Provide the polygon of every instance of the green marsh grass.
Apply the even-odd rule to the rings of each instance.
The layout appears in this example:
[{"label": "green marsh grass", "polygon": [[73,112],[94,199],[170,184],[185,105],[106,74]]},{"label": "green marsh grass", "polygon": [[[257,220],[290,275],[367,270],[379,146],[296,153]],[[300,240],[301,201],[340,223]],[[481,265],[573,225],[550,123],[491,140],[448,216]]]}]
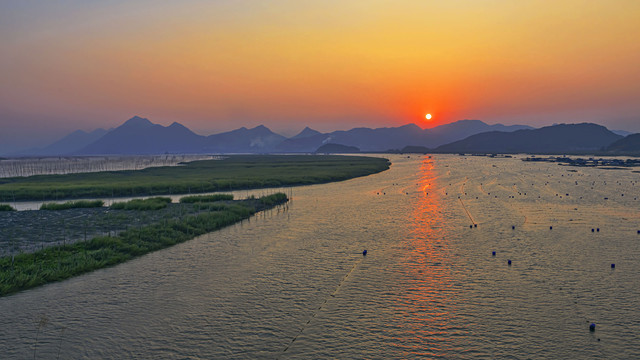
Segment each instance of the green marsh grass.
[{"label": "green marsh grass", "polygon": [[180,203],[196,203],[206,202],[227,201],[231,201],[235,197],[231,194],[214,194],[212,195],[190,196],[183,197],[180,199]]},{"label": "green marsh grass", "polygon": [[120,210],[137,210],[141,211],[150,210],[157,210],[165,208],[173,201],[167,197],[153,197],[155,198],[141,199],[135,199],[125,202],[116,202],[110,206],[111,209]]},{"label": "green marsh grass", "polygon": [[48,247],[38,251],[0,258],[0,296],[52,282],[59,281],[98,269],[118,264],[142,255],[177,244],[248,218],[256,212],[270,208],[288,201],[286,195],[278,193],[260,198],[235,201],[231,203],[196,203],[209,211],[174,219],[166,219],[141,227],[132,227],[113,236],[102,236],[69,244]]},{"label": "green marsh grass", "polygon": [[315,184],[346,180],[387,170],[390,164],[388,159],[360,156],[316,155],[233,155],[221,160],[207,160],[190,162],[182,166],[149,168],[141,170],[101,172],[60,175],[44,175],[0,179],[0,201],[27,201],[138,196],[152,196],[176,194],[215,192],[243,189],[278,187]]},{"label": "green marsh grass", "polygon": [[16,211],[16,209],[11,206],[7,204],[0,204],[0,211]]},{"label": "green marsh grass", "polygon": [[77,208],[93,208],[100,207],[104,206],[104,201],[100,200],[79,200],[77,201],[70,201],[63,203],[46,203],[41,205],[40,210],[63,210]]}]

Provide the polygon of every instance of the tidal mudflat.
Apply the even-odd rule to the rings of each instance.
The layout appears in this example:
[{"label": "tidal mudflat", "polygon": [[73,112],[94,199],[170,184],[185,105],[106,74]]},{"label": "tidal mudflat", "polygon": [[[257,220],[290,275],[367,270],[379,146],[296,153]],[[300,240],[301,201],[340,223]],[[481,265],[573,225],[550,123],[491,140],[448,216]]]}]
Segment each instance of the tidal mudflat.
[{"label": "tidal mudflat", "polygon": [[518,156],[506,159],[450,155],[418,156],[396,155],[389,171],[341,182],[294,188],[287,210],[271,210],[238,224],[107,269],[0,298],[0,348],[8,357],[77,358],[451,358],[640,358],[640,280],[640,191],[637,173],[522,161]]}]

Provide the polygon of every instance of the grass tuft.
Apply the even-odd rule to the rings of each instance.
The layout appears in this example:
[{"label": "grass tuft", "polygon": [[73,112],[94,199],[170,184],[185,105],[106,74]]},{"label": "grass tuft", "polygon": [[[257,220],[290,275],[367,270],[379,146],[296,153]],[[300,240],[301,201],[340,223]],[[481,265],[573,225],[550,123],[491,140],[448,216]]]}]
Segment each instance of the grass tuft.
[{"label": "grass tuft", "polygon": [[214,195],[191,196],[182,197],[180,200],[180,203],[196,203],[207,202],[226,201],[230,201],[234,199],[234,196],[231,194],[212,194]]},{"label": "grass tuft", "polygon": [[125,202],[119,202],[115,203],[110,206],[111,209],[120,210],[137,210],[141,211],[148,210],[157,210],[168,207],[166,206],[171,203],[171,199],[167,197],[153,197],[155,198],[141,199],[135,199]]},{"label": "grass tuft", "polygon": [[16,209],[11,206],[7,204],[0,204],[0,211],[16,211]]},{"label": "grass tuft", "polygon": [[41,205],[40,210],[53,210],[53,211],[70,209],[77,208],[93,208],[100,207],[104,206],[104,201],[100,200],[79,200],[77,201],[70,201],[63,203],[46,203]]}]

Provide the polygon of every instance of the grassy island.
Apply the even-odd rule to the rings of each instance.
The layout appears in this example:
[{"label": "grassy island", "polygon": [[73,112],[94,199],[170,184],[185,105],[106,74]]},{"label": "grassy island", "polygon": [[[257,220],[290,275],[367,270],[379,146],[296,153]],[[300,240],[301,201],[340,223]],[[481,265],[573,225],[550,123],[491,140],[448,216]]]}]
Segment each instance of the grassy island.
[{"label": "grassy island", "polygon": [[[269,209],[287,202],[287,196],[281,192],[263,197],[240,200],[224,200],[196,199],[192,197],[187,203],[171,204],[162,198],[143,203],[135,202],[123,203],[122,207],[97,209],[84,209],[72,208],[55,212],[64,215],[65,211],[67,221],[78,218],[78,212],[92,212],[98,219],[113,215],[112,212],[123,212],[122,216],[115,218],[111,226],[120,226],[106,236],[96,236],[87,240],[87,220],[85,220],[84,239],[81,235],[74,240],[69,235],[65,235],[63,243],[50,243],[32,252],[23,252],[6,256],[0,258],[0,297],[9,294],[48,283],[62,280],[98,269],[118,264],[139,256],[180,243],[248,218],[258,211]],[[155,216],[149,217],[146,223],[135,224],[132,219],[142,217],[145,212],[153,212]],[[23,212],[25,217],[34,216],[28,213],[47,214],[51,212],[34,211]],[[12,222],[22,221],[17,217]],[[162,208],[157,207],[161,202]]]},{"label": "grassy island", "polygon": [[389,168],[390,162],[386,159],[360,156],[314,155],[232,155],[220,160],[206,160],[190,162],[181,166],[148,168],[141,170],[84,173],[61,175],[43,175],[0,179],[0,202],[23,201],[38,201],[89,198],[103,198],[137,196],[152,196],[237,190],[246,189],[316,184],[350,179],[383,171]]}]

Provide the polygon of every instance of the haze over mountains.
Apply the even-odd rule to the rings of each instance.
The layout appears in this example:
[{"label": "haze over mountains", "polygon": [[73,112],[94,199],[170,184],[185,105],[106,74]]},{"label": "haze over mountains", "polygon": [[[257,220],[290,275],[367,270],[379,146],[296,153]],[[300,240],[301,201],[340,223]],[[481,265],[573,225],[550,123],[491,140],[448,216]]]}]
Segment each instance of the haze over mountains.
[{"label": "haze over mountains", "polygon": [[[356,128],[346,131],[323,133],[307,127],[298,134],[289,138],[275,133],[263,125],[248,129],[244,127],[227,132],[205,136],[197,134],[177,122],[167,126],[155,124],[147,119],[135,116],[116,128],[108,130],[99,129],[89,133],[76,131],[46,147],[24,152],[20,155],[54,156],[65,155],[141,155],[175,153],[307,153],[326,150],[349,149],[353,152],[415,151],[497,153],[529,152],[534,153],[577,153],[602,151],[623,137],[597,124],[562,124],[536,129],[523,125],[506,126],[501,124],[489,125],[479,120],[463,120],[429,129],[422,129],[413,123],[399,127],[377,128]],[[619,149],[629,153],[640,150],[640,145],[636,140],[614,146],[611,151]],[[341,145],[327,147],[328,144]]]}]

